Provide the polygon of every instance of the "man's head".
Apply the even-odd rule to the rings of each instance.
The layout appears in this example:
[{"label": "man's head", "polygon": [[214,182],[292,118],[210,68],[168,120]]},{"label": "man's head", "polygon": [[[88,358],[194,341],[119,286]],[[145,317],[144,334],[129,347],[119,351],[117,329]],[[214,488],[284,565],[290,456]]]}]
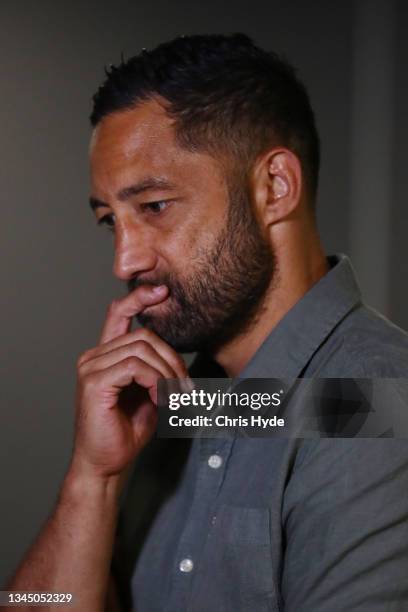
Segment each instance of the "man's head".
[{"label": "man's head", "polygon": [[267,292],[278,278],[274,246],[270,240],[269,227],[292,214],[301,198],[305,199],[311,215],[317,185],[319,149],[312,111],[305,90],[295,77],[293,69],[275,55],[259,49],[243,34],[228,36],[201,36],[181,37],[111,68],[106,81],[95,95],[91,120],[94,130],[91,146],[92,203],[98,218],[115,227],[115,274],[128,283],[130,291],[142,283],[167,284],[170,296],[161,304],[147,308],[137,317],[180,351],[200,350],[225,341],[248,328],[259,313]]}]

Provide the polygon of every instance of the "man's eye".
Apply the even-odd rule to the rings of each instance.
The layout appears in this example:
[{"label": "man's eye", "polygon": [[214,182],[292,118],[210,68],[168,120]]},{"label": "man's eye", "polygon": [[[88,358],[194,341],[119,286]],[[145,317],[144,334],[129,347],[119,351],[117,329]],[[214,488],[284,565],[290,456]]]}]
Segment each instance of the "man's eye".
[{"label": "man's eye", "polygon": [[171,203],[170,201],[154,201],[156,202],[151,202],[142,204],[142,210],[152,214],[157,215],[163,212]]},{"label": "man's eye", "polygon": [[114,215],[112,214],[107,214],[109,215],[105,215],[99,219],[97,223],[99,227],[100,226],[105,225],[108,229],[108,230],[113,232],[114,230]]}]

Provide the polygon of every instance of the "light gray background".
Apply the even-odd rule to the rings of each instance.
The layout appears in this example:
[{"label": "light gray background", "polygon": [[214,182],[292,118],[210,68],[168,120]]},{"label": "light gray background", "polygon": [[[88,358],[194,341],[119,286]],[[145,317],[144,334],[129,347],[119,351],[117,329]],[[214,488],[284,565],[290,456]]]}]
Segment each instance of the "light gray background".
[{"label": "light gray background", "polygon": [[140,0],[132,2],[18,1],[2,0],[0,8],[0,109],[1,143],[0,184],[2,203],[1,214],[2,344],[0,444],[1,519],[0,524],[0,583],[4,582],[51,509],[71,453],[75,360],[83,350],[95,345],[108,302],[126,290],[111,274],[113,250],[107,232],[97,229],[88,206],[87,146],[90,133],[88,122],[91,96],[103,78],[103,65],[118,62],[122,51],[128,56],[179,34],[245,31],[261,45],[282,52],[297,65],[311,95],[322,140],[323,157],[319,203],[319,222],[327,252],[342,251],[351,255],[368,300],[404,328],[408,328],[408,292],[406,288],[406,272],[408,215],[405,195],[407,183],[405,144],[408,138],[406,48],[404,34],[408,22],[407,3],[387,0],[363,0],[359,2],[254,0],[247,2]]}]

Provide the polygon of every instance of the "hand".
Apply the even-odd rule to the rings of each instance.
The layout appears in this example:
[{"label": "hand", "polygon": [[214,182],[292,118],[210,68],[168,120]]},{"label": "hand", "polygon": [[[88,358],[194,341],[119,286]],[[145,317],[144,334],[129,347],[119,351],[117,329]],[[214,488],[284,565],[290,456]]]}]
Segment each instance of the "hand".
[{"label": "hand", "polygon": [[83,353],[77,362],[78,376],[76,395],[76,415],[73,465],[81,471],[98,476],[120,475],[152,436],[157,422],[157,383],[159,378],[187,378],[188,374],[184,361],[171,347],[150,330],[143,328],[129,332],[132,318],[147,306],[159,303],[167,297],[167,286],[153,287],[145,285],[138,288],[124,298],[113,302],[108,310],[99,345]]}]

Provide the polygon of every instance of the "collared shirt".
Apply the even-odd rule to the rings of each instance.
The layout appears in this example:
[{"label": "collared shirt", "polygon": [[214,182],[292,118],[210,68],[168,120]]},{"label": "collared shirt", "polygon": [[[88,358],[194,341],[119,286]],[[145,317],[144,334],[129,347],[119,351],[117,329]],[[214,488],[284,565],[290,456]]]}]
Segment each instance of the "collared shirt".
[{"label": "collared shirt", "polygon": [[[318,612],[354,611],[369,612],[408,610],[408,440],[389,439],[321,439],[313,440],[228,437],[224,439],[154,440],[136,462],[121,510],[113,568],[137,612]],[[343,254],[328,256],[329,270],[281,319],[244,369],[239,378],[296,378],[300,377],[339,378],[408,377],[408,335],[363,302],[350,260]],[[195,376],[226,376],[217,365],[199,355],[190,371]]]}]

